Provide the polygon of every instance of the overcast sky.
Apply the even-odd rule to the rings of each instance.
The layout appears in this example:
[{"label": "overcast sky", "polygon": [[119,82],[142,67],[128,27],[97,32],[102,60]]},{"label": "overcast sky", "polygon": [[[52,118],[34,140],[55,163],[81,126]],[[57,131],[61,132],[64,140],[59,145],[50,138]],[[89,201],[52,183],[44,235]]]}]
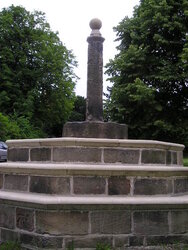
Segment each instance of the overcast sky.
[{"label": "overcast sky", "polygon": [[[91,32],[89,25],[90,20],[95,17],[99,18],[102,22],[101,34],[105,39],[103,46],[104,65],[111,59],[113,59],[116,52],[117,43],[114,42],[115,36],[115,32],[113,32],[113,27],[118,25],[119,22],[126,16],[132,16],[134,6],[139,5],[139,0],[64,0],[0,0],[0,11],[3,7],[7,7],[13,4],[15,5],[21,5],[30,11],[37,10],[44,12],[46,14],[46,18],[50,25],[53,31],[58,31],[61,40],[67,48],[72,50],[79,64],[76,74],[80,77],[76,87],[76,95],[86,96],[87,72],[87,47],[88,45],[86,41]],[[106,82],[104,75],[104,92],[106,92],[106,87],[110,84]]]}]

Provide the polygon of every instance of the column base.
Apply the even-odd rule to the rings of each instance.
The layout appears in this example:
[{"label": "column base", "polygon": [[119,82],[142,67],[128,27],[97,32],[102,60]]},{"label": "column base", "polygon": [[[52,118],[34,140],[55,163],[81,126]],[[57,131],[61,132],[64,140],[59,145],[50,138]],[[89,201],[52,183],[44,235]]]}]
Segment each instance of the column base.
[{"label": "column base", "polygon": [[118,139],[127,139],[128,137],[128,126],[124,124],[120,124],[112,122],[91,122],[86,121],[82,122],[68,122],[64,125],[63,132],[63,137],[69,137],[88,138],[99,138]]}]

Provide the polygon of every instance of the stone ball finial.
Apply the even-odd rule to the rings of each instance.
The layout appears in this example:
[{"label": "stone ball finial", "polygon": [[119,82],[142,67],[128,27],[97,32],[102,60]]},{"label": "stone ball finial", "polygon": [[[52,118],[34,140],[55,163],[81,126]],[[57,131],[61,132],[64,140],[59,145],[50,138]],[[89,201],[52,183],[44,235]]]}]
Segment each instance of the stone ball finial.
[{"label": "stone ball finial", "polygon": [[100,19],[96,18],[95,18],[91,20],[89,24],[91,29],[94,30],[98,30],[102,27],[102,23]]}]

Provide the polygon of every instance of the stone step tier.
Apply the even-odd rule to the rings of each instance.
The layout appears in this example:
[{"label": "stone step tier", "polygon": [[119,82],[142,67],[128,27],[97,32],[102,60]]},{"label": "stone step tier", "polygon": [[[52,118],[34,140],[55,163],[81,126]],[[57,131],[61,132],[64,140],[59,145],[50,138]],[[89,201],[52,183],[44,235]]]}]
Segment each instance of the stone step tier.
[{"label": "stone step tier", "polygon": [[185,245],[188,243],[188,195],[168,196],[149,196],[141,197],[103,196],[80,196],[74,197],[58,195],[49,195],[10,191],[0,191],[0,223],[1,241],[14,240],[21,241],[23,249],[71,249],[72,245],[76,249],[85,249],[94,250],[98,243],[106,244],[117,250],[124,249],[138,249],[135,247],[143,247],[140,249],[165,249],[163,245],[170,244],[177,246],[171,249],[185,249],[183,248],[178,248],[177,243]]},{"label": "stone step tier", "polygon": [[17,162],[13,163],[5,163],[0,165],[0,190],[19,191],[30,193],[37,193],[74,196],[81,195],[118,196],[157,195],[175,195],[188,193],[188,168],[178,166],[171,168],[173,167],[158,165],[159,166],[137,165],[109,164],[86,164],[79,163],[75,164],[69,163],[26,163]]},{"label": "stone step tier", "polygon": [[180,243],[184,245],[188,244],[188,168],[182,166],[182,157],[183,145],[151,141],[66,138],[52,139],[22,140],[8,141],[8,162],[0,164],[0,241],[14,240],[20,240],[22,244],[22,249],[56,249],[95,250],[97,243],[108,244],[113,250],[134,249],[164,249],[163,245]]},{"label": "stone step tier", "polygon": [[182,165],[182,163],[184,145],[163,142],[142,140],[122,140],[114,139],[72,138],[53,138],[51,139],[43,139],[21,140],[11,140],[7,142],[8,146],[8,161],[19,162],[69,162],[102,163],[108,164],[109,163],[136,164],[140,165],[145,164],[156,164],[173,166],[174,165]]}]

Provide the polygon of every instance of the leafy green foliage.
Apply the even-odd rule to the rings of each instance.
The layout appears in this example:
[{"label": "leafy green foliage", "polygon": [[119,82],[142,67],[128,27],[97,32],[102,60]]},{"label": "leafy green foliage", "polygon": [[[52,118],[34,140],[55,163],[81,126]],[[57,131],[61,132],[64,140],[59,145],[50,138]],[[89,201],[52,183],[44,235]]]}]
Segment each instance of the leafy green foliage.
[{"label": "leafy green foliage", "polygon": [[16,242],[12,242],[11,241],[4,243],[0,244],[0,250],[20,250],[21,248],[20,244]]},{"label": "leafy green foliage", "polygon": [[96,247],[96,250],[111,250],[111,247],[109,245],[105,244],[98,243]]},{"label": "leafy green foliage", "polygon": [[178,1],[172,0],[141,0],[140,5],[136,7],[132,18],[125,17],[115,29],[119,43],[118,49],[119,53],[106,66],[110,81],[114,84],[110,91],[109,98],[107,102],[108,118],[120,122],[129,124],[129,137],[134,138],[139,138],[156,139],[183,143],[188,146],[188,132],[186,128],[188,127],[188,64],[188,11],[188,4],[187,0],[182,0]]},{"label": "leafy green foliage", "polygon": [[19,128],[15,121],[11,121],[9,117],[4,115],[1,112],[0,115],[0,140],[5,141],[8,139],[13,138],[15,138],[19,137]]},{"label": "leafy green foliage", "polygon": [[74,104],[74,107],[71,114],[69,118],[69,121],[85,121],[86,117],[86,99],[84,97],[80,96],[76,96]]},{"label": "leafy green foliage", "polygon": [[17,139],[34,138],[43,137],[46,135],[39,129],[34,127],[26,117],[14,115],[10,116],[6,116],[1,113],[0,114],[0,140],[5,141],[9,139]]},{"label": "leafy green foliage", "polygon": [[1,31],[0,44],[1,53],[0,60],[0,109],[3,114],[10,115],[16,113],[18,117],[25,117],[35,127],[39,128],[50,136],[54,135],[57,136],[61,134],[62,125],[68,118],[73,106],[74,96],[74,87],[77,78],[72,70],[77,64],[71,51],[68,50],[59,39],[58,34],[51,31],[50,26],[45,19],[44,13],[38,12],[31,13],[27,11],[22,7],[12,5],[11,7],[4,9],[0,13],[0,33]]}]

